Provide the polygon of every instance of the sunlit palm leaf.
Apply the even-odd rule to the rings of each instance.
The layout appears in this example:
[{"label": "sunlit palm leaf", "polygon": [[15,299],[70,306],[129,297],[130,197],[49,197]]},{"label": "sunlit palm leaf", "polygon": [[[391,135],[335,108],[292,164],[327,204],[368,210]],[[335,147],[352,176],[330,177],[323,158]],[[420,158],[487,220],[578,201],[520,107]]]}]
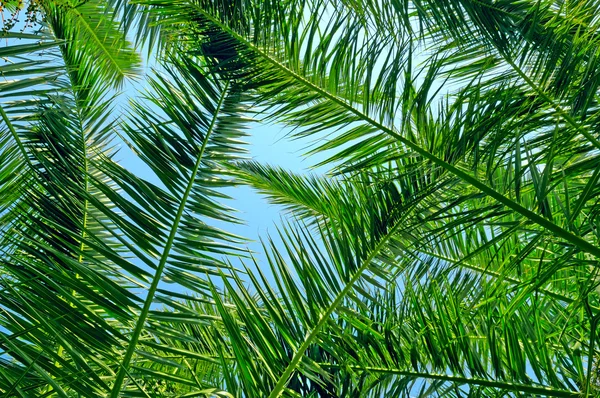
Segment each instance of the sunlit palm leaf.
[{"label": "sunlit palm leaf", "polygon": [[[225,197],[214,188],[228,185],[227,171],[218,166],[218,161],[234,159],[244,152],[239,146],[245,120],[239,116],[243,98],[234,82],[217,80],[190,59],[185,59],[170,67],[171,82],[159,75],[152,83],[152,91],[145,104],[135,104],[136,113],[132,117],[126,130],[131,147],[149,165],[166,189],[136,186],[137,180],[128,180],[133,184],[126,187],[127,180],[121,179],[120,183],[144,209],[147,220],[146,225],[154,230],[151,239],[146,243],[148,252],[157,256],[156,264],[146,257],[147,264],[154,268],[152,280],[112,391],[112,396],[118,396],[142,333],[151,317],[150,310],[161,281],[178,283],[194,291],[208,293],[209,286],[205,274],[229,267],[217,256],[235,252],[232,246],[239,238],[208,225],[208,218],[226,221],[234,221],[227,208],[217,203],[214,198]],[[147,238],[146,233],[132,238],[138,243]],[[127,214],[136,222],[140,215],[131,212]],[[161,108],[165,116],[156,115],[156,108]]]}]

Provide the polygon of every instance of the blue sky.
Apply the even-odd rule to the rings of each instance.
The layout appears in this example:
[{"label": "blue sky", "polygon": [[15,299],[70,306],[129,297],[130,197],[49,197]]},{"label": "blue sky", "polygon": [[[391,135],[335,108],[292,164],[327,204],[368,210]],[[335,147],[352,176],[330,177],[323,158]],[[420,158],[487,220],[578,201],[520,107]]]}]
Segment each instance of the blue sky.
[{"label": "blue sky", "polygon": [[[266,259],[262,254],[262,248],[259,241],[261,237],[266,238],[267,234],[276,235],[276,225],[280,224],[283,216],[280,206],[268,203],[264,197],[248,186],[238,186],[224,191],[233,198],[228,204],[239,212],[237,216],[246,222],[242,225],[236,225],[220,223],[221,227],[251,240],[247,246],[256,253],[260,264]],[[290,130],[278,125],[262,125],[257,123],[250,127],[248,141],[249,158],[264,164],[277,165],[297,173],[308,172],[311,165],[316,162],[311,159],[302,158],[302,154],[305,144],[299,141],[294,141],[287,137]]]}]

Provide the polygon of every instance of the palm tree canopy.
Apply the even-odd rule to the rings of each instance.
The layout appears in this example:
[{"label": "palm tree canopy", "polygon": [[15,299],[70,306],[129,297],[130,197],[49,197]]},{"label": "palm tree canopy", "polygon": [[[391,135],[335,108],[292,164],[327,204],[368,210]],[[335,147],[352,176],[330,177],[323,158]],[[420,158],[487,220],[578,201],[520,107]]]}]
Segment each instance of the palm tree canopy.
[{"label": "palm tree canopy", "polygon": [[[594,0],[413,0],[409,1],[289,0],[110,0],[5,2],[0,91],[0,351],[0,390],[6,396],[109,397],[400,396],[469,397],[522,396],[591,397],[598,395],[600,298],[598,289],[600,141],[600,3]],[[290,127],[290,138],[311,141],[306,155],[325,155],[311,174],[249,160],[244,140],[258,122]],[[263,260],[244,249],[248,240],[235,234],[238,219],[223,188],[248,185],[281,208],[285,218],[274,235],[262,237]],[[145,164],[146,172],[124,167],[118,160],[119,147]],[[26,27],[15,21],[24,14]]]}]

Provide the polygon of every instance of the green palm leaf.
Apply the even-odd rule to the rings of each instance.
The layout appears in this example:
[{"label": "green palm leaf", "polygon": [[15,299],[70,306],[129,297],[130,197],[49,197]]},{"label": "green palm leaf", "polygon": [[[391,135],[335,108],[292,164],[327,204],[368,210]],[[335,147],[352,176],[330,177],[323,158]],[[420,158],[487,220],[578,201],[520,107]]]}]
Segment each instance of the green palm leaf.
[{"label": "green palm leaf", "polygon": [[[137,115],[132,118],[127,129],[128,138],[133,148],[156,174],[166,189],[154,188],[155,193],[141,187],[132,178],[130,187],[125,188],[140,204],[147,203],[148,219],[156,235],[150,242],[156,249],[148,247],[149,251],[157,253],[157,264],[150,263],[153,268],[153,278],[112,390],[112,396],[118,396],[137,346],[150,314],[150,310],[161,280],[165,277],[198,292],[208,293],[208,281],[195,275],[220,268],[229,268],[216,255],[231,253],[235,249],[231,246],[238,238],[210,226],[199,217],[206,217],[226,221],[234,221],[227,209],[214,201],[213,197],[223,197],[213,188],[230,184],[223,170],[218,169],[217,161],[235,159],[242,150],[239,146],[244,119],[238,116],[242,99],[234,83],[219,81],[205,74],[202,68],[190,60],[185,59],[172,66],[170,73],[173,84],[160,75],[152,83],[154,96],[148,98],[149,102],[163,109],[167,119],[156,118],[154,109],[142,104],[135,105]],[[145,234],[136,238],[138,242],[146,238]],[[140,216],[130,213],[131,218]]]}]

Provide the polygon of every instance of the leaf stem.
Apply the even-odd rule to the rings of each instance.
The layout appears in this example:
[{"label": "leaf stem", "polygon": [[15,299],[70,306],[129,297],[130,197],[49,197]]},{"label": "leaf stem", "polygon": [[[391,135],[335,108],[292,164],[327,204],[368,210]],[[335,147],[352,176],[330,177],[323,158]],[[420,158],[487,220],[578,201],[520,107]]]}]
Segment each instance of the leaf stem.
[{"label": "leaf stem", "polygon": [[400,218],[377,244],[352,277],[346,284],[343,289],[339,292],[334,300],[320,317],[319,321],[314,327],[306,336],[303,342],[293,355],[292,359],[279,379],[276,385],[269,395],[269,398],[276,398],[281,395],[289,378],[304,355],[305,352],[313,342],[324,325],[328,322],[331,315],[342,302],[347,295],[353,289],[354,285],[371,264],[376,255],[383,249],[385,245],[394,234],[397,228],[401,226],[404,219]]},{"label": "leaf stem", "polygon": [[210,137],[214,130],[217,118],[227,93],[228,86],[228,82],[226,82],[214,112],[213,117],[206,133],[191,175],[189,181],[181,199],[181,201],[170,231],[164,250],[156,270],[142,309],[132,336],[126,353],[123,359],[110,395],[111,398],[117,398],[120,393],[125,376],[127,375],[129,366],[150,310],[151,305],[160,281],[164,270],[179,227],[180,222],[186,207],[187,200],[192,190],[195,180],[203,159],[203,155]]}]

